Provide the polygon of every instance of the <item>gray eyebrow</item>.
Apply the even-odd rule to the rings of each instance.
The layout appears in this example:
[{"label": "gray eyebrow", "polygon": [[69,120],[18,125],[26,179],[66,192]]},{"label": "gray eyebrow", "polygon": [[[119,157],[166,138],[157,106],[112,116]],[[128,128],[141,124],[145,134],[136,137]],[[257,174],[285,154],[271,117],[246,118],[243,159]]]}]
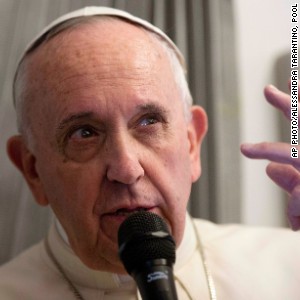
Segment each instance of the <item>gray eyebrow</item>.
[{"label": "gray eyebrow", "polygon": [[57,127],[58,130],[61,130],[65,128],[68,124],[78,120],[84,119],[88,117],[90,117],[95,114],[91,111],[87,111],[89,112],[81,112],[77,114],[73,114],[67,117],[61,121]]},{"label": "gray eyebrow", "polygon": [[[57,131],[61,131],[62,130],[71,123],[75,121],[76,121],[91,117],[94,115],[94,111],[87,111],[85,112],[81,112],[77,114],[72,114],[69,116],[65,118],[59,123],[57,127]],[[162,106],[156,103],[145,103],[147,104],[142,104],[137,106],[137,110],[142,112],[159,113],[164,115],[169,111]]]},{"label": "gray eyebrow", "polygon": [[148,112],[154,112],[164,114],[168,113],[168,110],[164,107],[156,103],[146,103],[148,104],[144,104],[137,106],[138,110]]}]

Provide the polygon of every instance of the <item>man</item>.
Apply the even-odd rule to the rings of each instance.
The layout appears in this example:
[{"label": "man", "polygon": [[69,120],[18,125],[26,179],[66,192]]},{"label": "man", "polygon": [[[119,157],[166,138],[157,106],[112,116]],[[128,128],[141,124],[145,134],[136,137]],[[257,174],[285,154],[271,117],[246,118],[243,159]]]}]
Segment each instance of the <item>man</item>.
[{"label": "man", "polygon": [[[14,92],[20,134],[8,140],[8,155],[23,174],[37,202],[41,205],[50,205],[58,219],[46,239],[0,269],[0,299],[135,299],[139,297],[135,283],[126,273],[117,253],[117,233],[120,225],[128,215],[136,211],[144,210],[156,213],[166,221],[177,245],[177,258],[174,274],[179,299],[298,299],[299,260],[292,257],[291,252],[297,253],[300,249],[300,240],[294,233],[283,230],[266,230],[244,229],[238,226],[217,226],[208,222],[192,219],[185,213],[191,185],[201,174],[199,154],[207,128],[206,114],[201,107],[191,105],[191,98],[184,78],[183,61],[177,48],[163,33],[151,25],[120,11],[102,8],[88,8],[64,17],[51,26],[30,45],[21,61],[16,74]],[[266,145],[261,152],[259,145],[247,146],[242,149],[248,156],[268,158],[279,149],[278,145]],[[287,96],[269,88],[267,92],[278,102],[285,101]]]}]

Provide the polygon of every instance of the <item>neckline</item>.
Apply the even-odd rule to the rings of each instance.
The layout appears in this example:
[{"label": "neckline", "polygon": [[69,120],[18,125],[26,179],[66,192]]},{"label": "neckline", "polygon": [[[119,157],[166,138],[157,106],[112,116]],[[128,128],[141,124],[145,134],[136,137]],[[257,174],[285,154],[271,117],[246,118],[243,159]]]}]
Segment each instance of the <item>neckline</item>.
[{"label": "neckline", "polygon": [[[126,290],[131,289],[137,290],[134,280],[129,276],[119,276],[121,275],[105,272],[92,270],[85,266],[74,253],[68,244],[59,232],[58,228],[55,225],[51,227],[50,232],[45,242],[46,252],[56,267],[70,287],[76,299],[85,300],[75,286],[82,286],[99,289],[122,289]],[[201,258],[206,279],[211,300],[216,300],[216,292],[213,280],[207,261],[206,255],[200,237],[193,221],[187,213],[187,215],[184,236],[181,244],[177,250],[177,259],[174,268],[174,274],[188,261],[195,251],[199,252]],[[179,284],[186,292],[190,296],[188,291],[180,279],[176,275],[175,277]]]}]

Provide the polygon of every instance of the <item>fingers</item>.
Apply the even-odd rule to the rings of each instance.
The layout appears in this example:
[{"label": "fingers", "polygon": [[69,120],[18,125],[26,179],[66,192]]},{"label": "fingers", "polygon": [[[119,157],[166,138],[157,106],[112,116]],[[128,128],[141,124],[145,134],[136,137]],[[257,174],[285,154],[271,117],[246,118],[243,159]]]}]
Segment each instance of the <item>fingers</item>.
[{"label": "fingers", "polygon": [[269,163],[266,169],[267,174],[276,184],[282,188],[291,195],[294,190],[299,184],[300,187],[300,174],[296,169],[289,165],[270,162],[272,163]]},{"label": "fingers", "polygon": [[287,214],[290,224],[291,228],[296,231],[300,229],[300,185],[299,185],[295,187],[291,195],[290,201],[289,201],[287,210]]},{"label": "fingers", "polygon": [[[252,144],[241,144],[241,151],[245,156],[249,158],[260,159],[267,159],[274,162],[293,165],[292,166],[300,171],[300,158],[295,158],[291,157],[291,145],[284,143],[276,143],[262,142],[264,143]],[[300,150],[299,145],[297,148],[299,152]]]},{"label": "fingers", "polygon": [[273,163],[272,161],[267,167],[267,173],[270,178],[278,185],[282,188],[289,193],[290,197],[287,208],[287,214],[290,226],[295,231],[300,229],[300,173],[295,169],[291,166],[283,164]]},{"label": "fingers", "polygon": [[283,112],[286,117],[290,120],[291,116],[291,106],[290,95],[287,94],[279,90],[275,87],[272,85],[268,85],[270,86],[265,87],[264,92],[266,98],[269,103]]},{"label": "fingers", "polygon": [[[295,158],[292,156],[291,149],[296,148],[300,152],[300,146],[293,147],[286,143],[278,143],[262,142],[264,143],[250,144],[241,144],[241,151],[246,157],[257,159],[266,159],[271,161],[266,170],[268,175],[275,183],[286,191],[290,195],[287,209],[287,214],[292,230],[300,230],[300,158]],[[279,90],[270,84],[264,89],[265,96],[268,102],[279,110],[291,121],[291,96]],[[300,124],[300,114],[298,114],[298,128]]]}]

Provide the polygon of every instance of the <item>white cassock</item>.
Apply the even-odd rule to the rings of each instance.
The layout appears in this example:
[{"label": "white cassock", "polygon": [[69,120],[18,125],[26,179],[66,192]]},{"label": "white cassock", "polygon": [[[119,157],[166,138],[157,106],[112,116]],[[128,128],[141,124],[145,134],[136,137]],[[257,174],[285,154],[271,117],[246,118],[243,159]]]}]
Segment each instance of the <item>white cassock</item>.
[{"label": "white cassock", "polygon": [[[205,220],[191,219],[188,215],[183,241],[177,251],[177,257],[174,272],[178,297],[181,300],[189,299],[200,300],[210,299],[209,289],[207,281],[207,273],[204,268],[203,261],[197,242],[197,234],[202,242],[207,266],[215,285],[216,299],[225,300],[300,300],[300,234],[284,229],[253,228],[237,225],[216,225]],[[0,299],[7,300],[74,300],[76,297],[45,249],[45,244],[43,240],[0,268]],[[136,286],[131,277],[92,270],[86,267],[76,256],[61,236],[55,224],[50,229],[48,239],[51,250],[68,277],[86,300],[121,300],[140,299]]]}]

